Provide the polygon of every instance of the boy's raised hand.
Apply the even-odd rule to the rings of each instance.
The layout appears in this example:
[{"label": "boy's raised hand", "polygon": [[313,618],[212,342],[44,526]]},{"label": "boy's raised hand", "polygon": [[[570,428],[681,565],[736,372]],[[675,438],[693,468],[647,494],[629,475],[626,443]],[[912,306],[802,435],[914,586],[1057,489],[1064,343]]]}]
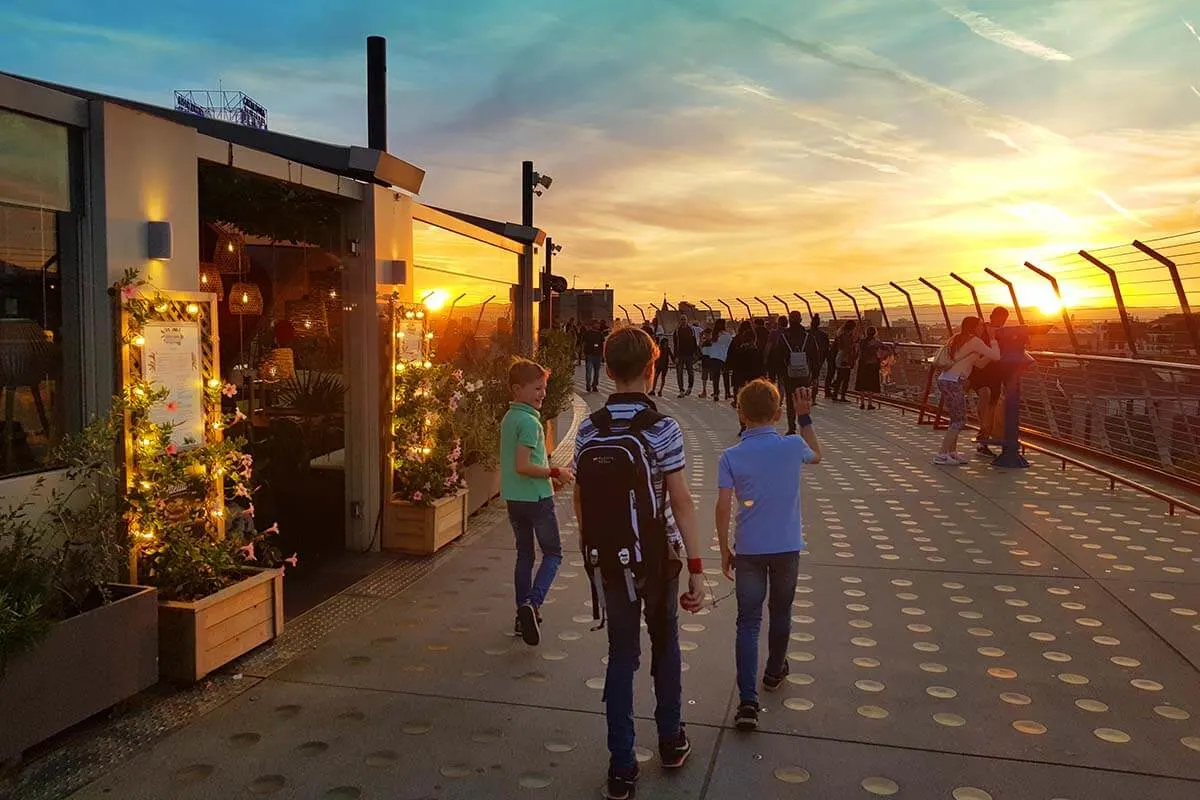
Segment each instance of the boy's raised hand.
[{"label": "boy's raised hand", "polygon": [[811,394],[809,388],[805,387],[800,387],[794,391],[794,401],[795,411],[798,416],[810,414],[812,409]]}]

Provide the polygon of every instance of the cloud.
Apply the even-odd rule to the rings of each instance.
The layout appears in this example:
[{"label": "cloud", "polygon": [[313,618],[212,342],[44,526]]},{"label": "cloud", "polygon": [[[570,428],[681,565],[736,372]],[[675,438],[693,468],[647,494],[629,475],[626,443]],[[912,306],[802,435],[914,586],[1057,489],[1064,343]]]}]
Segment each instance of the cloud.
[{"label": "cloud", "polygon": [[942,6],[942,10],[956,19],[978,36],[1027,55],[1046,61],[1071,61],[1072,57],[1058,50],[1025,37],[1000,25],[984,15],[947,6]]}]

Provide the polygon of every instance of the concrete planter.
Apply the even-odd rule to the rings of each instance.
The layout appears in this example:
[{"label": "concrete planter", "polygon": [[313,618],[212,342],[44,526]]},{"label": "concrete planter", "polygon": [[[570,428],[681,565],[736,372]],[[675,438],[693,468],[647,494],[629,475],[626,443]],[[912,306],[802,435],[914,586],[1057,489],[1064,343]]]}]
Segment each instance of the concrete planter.
[{"label": "concrete planter", "polygon": [[182,682],[193,682],[255,648],[276,638],[283,630],[283,569],[247,570],[248,576],[234,585],[196,601],[165,601],[159,604],[159,647],[161,675],[165,678]]},{"label": "concrete planter", "polygon": [[489,469],[478,465],[471,465],[466,468],[463,474],[467,487],[468,494],[467,507],[468,516],[472,515],[500,494],[500,472],[498,467]]},{"label": "concrete planter", "polygon": [[468,491],[462,489],[454,494],[440,499],[429,506],[420,506],[395,498],[389,500],[384,514],[382,541],[382,549],[413,555],[431,555],[466,532]]},{"label": "concrete planter", "polygon": [[113,602],[56,624],[50,633],[36,648],[13,659],[0,679],[0,764],[20,756],[27,748],[53,736],[133,696],[155,684],[159,678],[157,644],[157,589],[137,586],[112,585]]}]

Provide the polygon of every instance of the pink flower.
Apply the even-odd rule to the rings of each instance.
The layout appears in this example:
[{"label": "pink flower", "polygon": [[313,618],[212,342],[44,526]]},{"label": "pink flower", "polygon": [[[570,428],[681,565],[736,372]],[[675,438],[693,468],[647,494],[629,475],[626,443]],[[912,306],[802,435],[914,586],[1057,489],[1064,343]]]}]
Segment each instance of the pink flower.
[{"label": "pink flower", "polygon": [[130,301],[136,298],[138,293],[137,287],[133,284],[122,287],[121,292],[121,296],[124,301]]},{"label": "pink flower", "polygon": [[169,443],[165,449],[166,454],[169,456],[173,456],[177,454],[178,450],[177,446],[173,443]]},{"label": "pink flower", "polygon": [[464,377],[464,372],[460,369],[456,369],[453,373],[453,377],[457,380],[461,381]]},{"label": "pink flower", "polygon": [[261,533],[263,536],[267,536],[277,534],[280,532],[278,523],[276,523]]},{"label": "pink flower", "polygon": [[246,512],[252,519],[255,515],[255,507],[252,502],[247,508]]},{"label": "pink flower", "polygon": [[251,494],[250,490],[243,484],[238,483],[234,491],[235,496],[239,497],[250,498]]},{"label": "pink flower", "polygon": [[177,402],[173,401],[168,401],[165,406],[166,412],[173,413],[177,411],[179,407]]},{"label": "pink flower", "polygon": [[246,420],[247,418],[245,414],[238,408],[235,412],[233,420],[233,424],[236,424]]},{"label": "pink flower", "polygon": [[298,562],[298,553],[294,553],[289,557],[282,560],[291,565],[293,568],[297,566]]},{"label": "pink flower", "polygon": [[255,543],[251,542],[246,545],[239,548],[239,551],[243,553],[244,557],[249,561],[256,561],[255,547]]},{"label": "pink flower", "polygon": [[234,384],[226,382],[220,392],[226,397],[231,398],[237,395],[238,391],[237,387]]},{"label": "pink flower", "polygon": [[421,491],[415,491],[412,496],[412,502],[420,503],[424,497]]}]

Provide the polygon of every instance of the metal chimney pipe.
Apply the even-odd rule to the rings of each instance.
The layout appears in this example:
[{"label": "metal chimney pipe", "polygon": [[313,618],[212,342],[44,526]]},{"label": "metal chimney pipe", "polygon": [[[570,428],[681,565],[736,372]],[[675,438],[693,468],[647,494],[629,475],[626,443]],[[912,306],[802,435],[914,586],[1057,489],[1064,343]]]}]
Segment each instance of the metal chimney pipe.
[{"label": "metal chimney pipe", "polygon": [[386,152],[388,148],[387,121],[387,46],[385,36],[369,36],[367,40],[367,110],[368,148]]}]

